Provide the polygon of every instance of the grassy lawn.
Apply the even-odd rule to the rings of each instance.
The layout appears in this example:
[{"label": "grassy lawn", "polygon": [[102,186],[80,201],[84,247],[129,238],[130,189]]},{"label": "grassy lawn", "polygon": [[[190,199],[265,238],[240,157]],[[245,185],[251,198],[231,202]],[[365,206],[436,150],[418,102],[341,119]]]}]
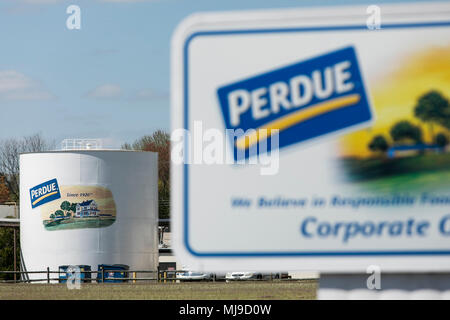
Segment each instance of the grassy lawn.
[{"label": "grassy lawn", "polygon": [[303,281],[247,281],[226,283],[222,282],[180,283],[125,284],[82,284],[80,290],[69,290],[65,284],[0,284],[0,300],[13,299],[91,299],[147,299],[151,300],[156,299],[172,300],[183,299],[193,300],[210,299],[218,300],[223,299],[235,300],[240,299],[258,300],[271,299],[291,299],[295,300],[316,298],[317,281],[313,280]]},{"label": "grassy lawn", "polygon": [[344,170],[347,174],[348,182],[359,184],[364,189],[376,192],[386,192],[390,193],[394,192],[415,191],[429,191],[442,190],[450,187],[450,153],[444,154],[431,154],[419,155],[402,158],[386,159],[387,158],[358,159],[352,158],[340,160]]},{"label": "grassy lawn", "polygon": [[413,192],[418,190],[425,191],[445,190],[448,187],[450,179],[450,170],[438,172],[416,173],[404,174],[376,179],[365,182],[361,182],[361,186],[367,190],[377,192],[389,193],[404,192]]}]

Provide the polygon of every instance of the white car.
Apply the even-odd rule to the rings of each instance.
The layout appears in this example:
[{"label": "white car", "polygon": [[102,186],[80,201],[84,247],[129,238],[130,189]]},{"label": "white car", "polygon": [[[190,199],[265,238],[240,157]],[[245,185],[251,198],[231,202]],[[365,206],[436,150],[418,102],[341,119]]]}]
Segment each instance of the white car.
[{"label": "white car", "polygon": [[209,273],[203,273],[191,271],[185,270],[187,271],[177,272],[176,275],[176,279],[182,281],[209,281],[213,279],[213,274]]},{"label": "white car", "polygon": [[226,280],[244,280],[257,279],[261,279],[263,278],[261,273],[251,272],[232,272],[226,274]]},{"label": "white car", "polygon": [[279,279],[285,276],[283,275],[285,274],[277,273],[272,274],[268,273],[247,272],[230,272],[232,273],[227,273],[225,278],[227,281],[234,280],[250,280],[254,279],[259,280]]}]

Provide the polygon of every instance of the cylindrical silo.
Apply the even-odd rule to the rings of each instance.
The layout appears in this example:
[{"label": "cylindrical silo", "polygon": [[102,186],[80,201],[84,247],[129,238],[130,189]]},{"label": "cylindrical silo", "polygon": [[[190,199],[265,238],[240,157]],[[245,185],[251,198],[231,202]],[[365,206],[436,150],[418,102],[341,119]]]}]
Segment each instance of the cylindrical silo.
[{"label": "cylindrical silo", "polygon": [[[149,152],[80,150],[81,151],[62,151],[20,154],[20,211],[21,247],[25,269],[29,271],[42,271],[48,267],[56,272],[61,265],[89,265],[96,271],[99,264],[124,264],[135,270],[156,270],[158,263],[158,241],[157,237],[158,215],[158,183],[157,154]],[[41,278],[45,275],[29,274],[29,278]]]}]

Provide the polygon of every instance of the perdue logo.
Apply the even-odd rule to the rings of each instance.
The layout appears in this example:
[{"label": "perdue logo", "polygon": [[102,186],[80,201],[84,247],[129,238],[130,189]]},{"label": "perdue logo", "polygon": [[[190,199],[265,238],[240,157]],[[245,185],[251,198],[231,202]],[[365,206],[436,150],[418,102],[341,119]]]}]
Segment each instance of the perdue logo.
[{"label": "perdue logo", "polygon": [[58,183],[56,179],[53,179],[38,185],[30,189],[30,196],[32,208],[36,207],[54,200],[61,198]]},{"label": "perdue logo", "polygon": [[273,129],[279,129],[279,148],[304,141],[372,120],[371,109],[369,105],[354,48],[347,47],[342,49],[265,73],[221,87],[217,91],[226,129],[240,129],[241,134],[237,133],[232,142],[237,149],[246,150],[270,136]]}]

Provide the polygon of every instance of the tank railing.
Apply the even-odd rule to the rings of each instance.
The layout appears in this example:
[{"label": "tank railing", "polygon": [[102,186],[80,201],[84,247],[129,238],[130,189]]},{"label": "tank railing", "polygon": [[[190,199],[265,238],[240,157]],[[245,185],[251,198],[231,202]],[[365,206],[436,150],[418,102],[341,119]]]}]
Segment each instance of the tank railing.
[{"label": "tank railing", "polygon": [[[192,281],[196,279],[181,279],[176,277],[176,273],[185,273],[187,270],[159,270],[155,271],[151,270],[115,270],[103,269],[105,270],[91,271],[81,271],[80,281],[83,283],[114,283],[122,282],[135,283],[138,281],[155,281],[163,283],[172,283],[178,281]],[[67,281],[68,278],[60,278],[60,275],[66,275],[67,273],[63,271],[51,271],[48,267],[47,270],[41,271],[0,271],[0,274],[13,274],[21,276],[20,279],[12,280],[0,280],[0,283],[29,283],[33,282],[52,283],[63,281]],[[245,279],[245,281],[262,281],[273,280],[280,281],[293,280],[289,276],[279,277],[276,275],[280,273],[273,273],[271,274],[267,274],[261,277],[257,277],[250,279]],[[213,275],[209,278],[197,280],[212,281],[216,281],[225,280],[236,281],[240,279],[225,279],[225,276],[221,276],[217,277],[217,274],[211,273]],[[26,274],[45,274],[45,278],[35,279],[23,279],[22,275]],[[106,276],[106,273],[123,273],[128,275],[125,277],[116,277]],[[154,277],[137,277],[137,274],[154,274]],[[58,277],[52,277],[53,274],[58,274]],[[301,279],[305,281],[309,279]],[[89,277],[82,277],[87,275]]]}]

